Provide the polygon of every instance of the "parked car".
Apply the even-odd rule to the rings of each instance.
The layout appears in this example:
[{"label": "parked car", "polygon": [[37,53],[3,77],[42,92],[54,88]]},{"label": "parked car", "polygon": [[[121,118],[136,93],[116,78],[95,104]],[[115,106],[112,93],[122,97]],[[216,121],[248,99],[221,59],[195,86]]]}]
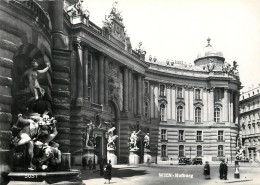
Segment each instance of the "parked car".
[{"label": "parked car", "polygon": [[203,164],[202,159],[203,158],[193,158],[191,163],[194,165],[200,164],[201,166]]},{"label": "parked car", "polygon": [[179,159],[179,160],[178,164],[181,165],[188,165],[186,164],[190,165],[191,163],[191,162],[190,158],[182,157],[180,158]]}]

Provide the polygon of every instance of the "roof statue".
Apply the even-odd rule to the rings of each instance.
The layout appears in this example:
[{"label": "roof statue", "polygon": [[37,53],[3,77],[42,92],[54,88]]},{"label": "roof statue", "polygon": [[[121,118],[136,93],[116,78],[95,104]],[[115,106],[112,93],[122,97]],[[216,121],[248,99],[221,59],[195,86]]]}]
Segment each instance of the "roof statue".
[{"label": "roof statue", "polygon": [[65,10],[68,14],[70,16],[81,16],[86,18],[89,19],[90,13],[87,8],[83,3],[84,3],[84,0],[78,0],[77,2],[71,5],[66,8],[65,9]]},{"label": "roof statue", "polygon": [[146,53],[146,52],[143,46],[142,47],[142,42],[139,42],[138,47],[136,50],[137,53],[141,55],[145,55]]}]

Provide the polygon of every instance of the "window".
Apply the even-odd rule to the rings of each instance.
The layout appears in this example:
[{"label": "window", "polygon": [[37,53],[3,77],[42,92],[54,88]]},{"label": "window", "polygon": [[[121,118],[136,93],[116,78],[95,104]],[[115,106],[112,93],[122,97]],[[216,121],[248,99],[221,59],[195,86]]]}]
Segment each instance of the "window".
[{"label": "window", "polygon": [[160,85],[160,96],[165,96],[165,85]]},{"label": "window", "polygon": [[149,104],[146,100],[145,103],[145,113],[144,114],[147,119],[149,116],[149,112],[148,114],[149,110]]},{"label": "window", "polygon": [[195,122],[197,123],[201,123],[201,108],[200,107],[196,107],[195,110]]},{"label": "window", "polygon": [[202,141],[202,131],[197,131],[197,139],[196,137],[197,141]]},{"label": "window", "polygon": [[177,90],[177,98],[183,98],[182,88],[178,87]]},{"label": "window", "polygon": [[217,101],[221,101],[221,100],[223,96],[223,95],[222,91],[223,93],[222,89],[216,89],[218,88],[214,89],[214,100]]},{"label": "window", "polygon": [[179,145],[179,157],[184,157],[184,145]]},{"label": "window", "polygon": [[166,121],[166,116],[165,113],[166,115],[165,106],[164,104],[161,104],[160,107],[161,121]]},{"label": "window", "polygon": [[178,106],[177,109],[177,122],[183,122],[183,107],[182,106]]},{"label": "window", "polygon": [[184,141],[184,130],[179,130],[179,141]]},{"label": "window", "polygon": [[223,145],[219,145],[218,148],[218,156],[224,156],[224,149]]},{"label": "window", "polygon": [[215,108],[214,111],[214,121],[218,123],[220,122],[220,108]]},{"label": "window", "polygon": [[218,141],[224,141],[224,131],[218,131]]},{"label": "window", "polygon": [[149,87],[148,82],[144,82],[145,87],[144,90],[145,88],[145,92],[147,95],[149,91]]},{"label": "window", "polygon": [[162,157],[166,157],[167,155],[167,149],[166,145],[162,145],[161,148],[161,155]]},{"label": "window", "polygon": [[197,147],[197,157],[202,157],[202,147],[203,146],[199,145]]},{"label": "window", "polygon": [[161,132],[161,140],[167,140],[167,130],[166,129],[162,129]]},{"label": "window", "polygon": [[200,100],[201,99],[200,94],[200,89],[195,89],[195,98],[196,100]]}]

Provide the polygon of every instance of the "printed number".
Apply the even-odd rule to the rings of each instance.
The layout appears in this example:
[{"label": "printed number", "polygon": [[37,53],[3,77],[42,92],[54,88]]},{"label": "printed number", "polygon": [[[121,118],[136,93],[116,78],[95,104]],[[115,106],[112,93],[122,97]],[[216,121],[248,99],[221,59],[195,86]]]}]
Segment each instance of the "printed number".
[{"label": "printed number", "polygon": [[35,175],[31,174],[29,175],[25,175],[25,178],[37,178],[37,177],[36,173]]}]

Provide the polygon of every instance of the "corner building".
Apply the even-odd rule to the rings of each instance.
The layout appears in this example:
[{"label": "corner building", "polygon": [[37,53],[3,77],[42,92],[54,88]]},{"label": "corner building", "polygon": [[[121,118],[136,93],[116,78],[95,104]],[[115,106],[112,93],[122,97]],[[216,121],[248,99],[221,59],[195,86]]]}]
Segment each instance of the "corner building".
[{"label": "corner building", "polygon": [[51,64],[51,69],[46,74],[39,76],[39,82],[46,92],[46,100],[52,103],[52,113],[58,122],[57,126],[59,133],[55,139],[60,145],[61,153],[71,153],[73,165],[80,165],[84,154],[84,131],[90,121],[96,126],[90,136],[95,138],[95,152],[98,160],[106,156],[107,130],[112,126],[116,126],[116,133],[119,137],[116,143],[117,147],[116,154],[118,158],[118,163],[127,163],[129,154],[129,137],[132,131],[142,130],[138,144],[140,158],[143,163],[143,137],[149,131],[151,138],[151,149],[153,160],[164,161],[171,158],[175,160],[180,156],[192,157],[201,156],[208,160],[218,160],[222,158],[229,158],[235,155],[236,140],[238,119],[238,97],[240,86],[240,82],[237,76],[223,72],[224,57],[219,53],[215,53],[209,42],[191,66],[180,62],[163,63],[151,57],[145,58],[146,53],[140,44],[138,49],[132,50],[130,38],[125,32],[125,26],[120,12],[114,4],[102,27],[98,27],[91,19],[88,12],[80,6],[76,6],[74,1],[55,0],[57,1],[0,1],[0,43],[0,122],[0,172],[10,171],[12,166],[10,157],[12,152],[8,145],[11,135],[10,128],[17,118],[18,112],[15,111],[15,90],[12,85],[18,83],[19,77],[14,68],[21,62],[37,59],[40,68],[45,67],[47,62]]},{"label": "corner building", "polygon": [[243,159],[247,159],[250,161],[254,161],[259,162],[260,160],[260,127],[260,86],[257,87],[252,89],[248,91],[241,93],[240,98],[240,125],[241,123],[240,135],[242,139],[242,145],[244,150],[244,154]]}]

